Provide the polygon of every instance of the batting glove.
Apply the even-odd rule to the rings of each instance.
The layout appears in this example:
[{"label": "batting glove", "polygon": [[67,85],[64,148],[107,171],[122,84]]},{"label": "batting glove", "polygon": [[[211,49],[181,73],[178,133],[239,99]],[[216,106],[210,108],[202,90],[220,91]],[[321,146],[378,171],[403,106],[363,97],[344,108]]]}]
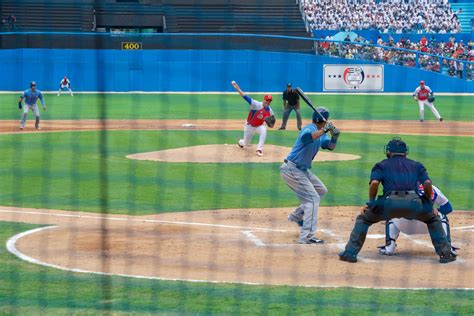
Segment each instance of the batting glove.
[{"label": "batting glove", "polygon": [[333,125],[333,127],[330,131],[331,135],[334,136],[338,136],[340,134],[340,130],[336,127]]},{"label": "batting glove", "polygon": [[323,132],[326,133],[334,128],[334,126],[331,122],[327,122],[325,126],[323,128]]}]

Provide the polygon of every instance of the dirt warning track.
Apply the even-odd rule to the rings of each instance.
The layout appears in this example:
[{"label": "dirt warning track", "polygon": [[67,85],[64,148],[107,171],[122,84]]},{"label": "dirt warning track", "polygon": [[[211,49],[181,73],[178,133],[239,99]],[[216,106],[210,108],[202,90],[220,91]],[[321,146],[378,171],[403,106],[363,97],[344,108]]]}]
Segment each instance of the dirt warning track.
[{"label": "dirt warning track", "polygon": [[[33,122],[30,120],[24,130],[19,130],[19,121],[7,120],[0,121],[0,134],[40,132],[85,131],[110,130],[243,130],[244,120],[194,120],[187,119],[183,120],[42,120],[40,131],[35,131]],[[474,136],[474,122],[456,121],[446,121],[442,122],[434,121],[424,121],[426,122],[412,121],[370,120],[371,121],[349,120],[335,120],[334,122],[343,132],[356,133],[411,135],[465,136]],[[295,131],[296,127],[288,127],[289,130]]]},{"label": "dirt warning track", "polygon": [[200,211],[141,216],[105,215],[90,213],[4,207],[0,207],[0,220],[58,226],[53,228],[44,228],[18,235],[9,241],[9,250],[25,260],[61,269],[79,272],[102,273],[144,278],[189,280],[193,281],[335,287],[390,288],[471,288],[474,277],[474,254],[472,247],[474,228],[474,212],[454,212],[450,217],[454,244],[461,248],[458,261],[445,265],[439,264],[428,236],[421,235],[411,236],[402,235],[398,240],[399,254],[390,258],[377,254],[377,246],[384,244],[384,224],[378,224],[370,229],[368,239],[356,265],[339,261],[337,255],[347,240],[359,207],[322,207],[319,214],[318,235],[327,242],[323,245],[296,245],[299,228],[285,219],[289,208]]}]

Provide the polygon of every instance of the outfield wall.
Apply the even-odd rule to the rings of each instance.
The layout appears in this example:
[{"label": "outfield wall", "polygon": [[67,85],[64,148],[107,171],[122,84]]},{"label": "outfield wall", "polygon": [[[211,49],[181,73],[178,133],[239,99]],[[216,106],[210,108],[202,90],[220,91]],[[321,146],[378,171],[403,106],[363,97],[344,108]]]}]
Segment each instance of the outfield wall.
[{"label": "outfield wall", "polygon": [[[323,92],[323,64],[374,64],[366,61],[359,61],[297,53],[255,51],[213,50],[145,50],[141,51],[58,49],[9,49],[0,51],[0,91],[18,91],[24,89],[32,79],[36,81],[41,90],[56,90],[62,77],[66,75],[71,79],[73,91],[188,91],[192,92],[209,91],[232,91],[230,80],[236,80],[246,91],[276,91],[283,90],[287,82],[292,82],[294,86],[300,86],[309,92]],[[449,77],[424,70],[383,64],[384,70],[384,92],[412,92],[422,78],[435,92],[474,93],[474,82]]]}]

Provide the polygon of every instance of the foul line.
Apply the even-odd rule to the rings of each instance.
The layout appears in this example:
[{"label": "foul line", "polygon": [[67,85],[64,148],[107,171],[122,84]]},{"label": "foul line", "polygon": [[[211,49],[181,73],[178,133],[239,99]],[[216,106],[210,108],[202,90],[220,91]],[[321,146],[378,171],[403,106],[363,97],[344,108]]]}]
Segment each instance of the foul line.
[{"label": "foul line", "polygon": [[[18,240],[26,236],[43,231],[44,230],[55,228],[59,226],[48,226],[27,231],[16,235],[7,240],[6,246],[8,251],[22,260],[34,264],[69,272],[90,274],[110,276],[115,276],[140,279],[167,281],[177,281],[197,283],[226,284],[242,284],[247,285],[270,286],[274,287],[279,286],[290,286],[304,288],[328,288],[332,289],[343,288],[348,288],[348,286],[309,285],[270,284],[254,282],[242,282],[222,281],[204,280],[194,279],[172,278],[158,277],[138,275],[118,274],[110,273],[63,267],[58,265],[50,264],[28,256],[19,251],[16,247]],[[413,288],[379,287],[349,286],[349,288],[362,289],[402,290],[412,290],[416,291],[423,290],[474,290],[474,288]]]},{"label": "foul line", "polygon": [[36,215],[58,217],[76,218],[93,219],[120,221],[128,221],[150,223],[176,225],[202,226],[205,227],[214,227],[236,229],[248,229],[271,232],[286,232],[286,230],[274,229],[268,228],[250,227],[229,225],[217,224],[204,223],[192,222],[174,221],[156,220],[146,219],[124,218],[112,217],[98,216],[86,215],[64,214],[57,214],[44,212],[24,211],[20,211],[0,210],[0,213],[10,213],[23,214]]}]

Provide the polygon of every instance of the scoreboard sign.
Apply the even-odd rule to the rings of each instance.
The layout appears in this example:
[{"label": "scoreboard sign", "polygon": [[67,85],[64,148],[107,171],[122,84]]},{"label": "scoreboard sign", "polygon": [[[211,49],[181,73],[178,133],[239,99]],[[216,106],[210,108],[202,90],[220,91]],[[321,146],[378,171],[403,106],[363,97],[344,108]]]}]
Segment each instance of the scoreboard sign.
[{"label": "scoreboard sign", "polygon": [[354,92],[361,91],[384,91],[384,69],[383,65],[353,65],[348,64],[344,65],[324,65],[323,77],[324,75],[323,84],[324,84],[323,91],[350,91]]},{"label": "scoreboard sign", "polygon": [[122,42],[121,46],[122,50],[141,50],[142,48],[142,43],[140,42]]}]

